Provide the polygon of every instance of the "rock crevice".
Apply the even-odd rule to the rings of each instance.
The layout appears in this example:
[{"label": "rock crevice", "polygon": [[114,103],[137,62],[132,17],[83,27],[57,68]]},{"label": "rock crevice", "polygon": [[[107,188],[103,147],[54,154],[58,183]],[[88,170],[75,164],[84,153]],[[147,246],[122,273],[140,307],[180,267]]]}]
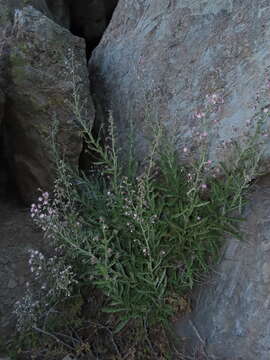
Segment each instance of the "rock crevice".
[{"label": "rock crevice", "polygon": [[[0,0],[2,12],[0,16],[0,27],[7,36],[2,35],[0,46],[5,48],[0,57],[0,193],[6,193],[7,184],[14,183],[23,201],[28,203],[34,200],[37,188],[50,188],[53,181],[53,160],[47,145],[49,132],[53,117],[57,116],[60,121],[60,131],[59,140],[66,159],[75,166],[79,166],[79,159],[82,146],[82,141],[74,124],[74,113],[66,106],[66,102],[72,102],[72,85],[68,77],[71,71],[64,68],[69,49],[74,55],[76,75],[80,83],[81,98],[87,101],[88,120],[93,125],[94,117],[94,106],[91,98],[85,52],[87,59],[100,40],[109,22],[118,0],[102,1],[38,0],[12,1]],[[35,8],[28,7],[19,10],[26,5],[31,5]]]},{"label": "rock crevice", "polygon": [[92,0],[88,1],[82,0],[78,0],[74,1],[70,0],[37,0],[33,3],[35,7],[53,19],[58,24],[68,29],[75,35],[84,38],[86,42],[86,48],[87,58],[89,58],[93,50],[98,44],[105,30],[109,23],[118,0]]},{"label": "rock crevice", "polygon": [[[73,102],[73,84],[71,75],[72,71],[76,72],[76,79],[80,84],[78,90],[85,103],[85,115],[90,127],[94,119],[94,108],[89,89],[89,82],[85,56],[85,44],[83,39],[74,36],[66,29],[58,25],[31,6],[16,10],[13,24],[9,24],[10,30],[6,42],[6,49],[5,66],[3,66],[3,80],[0,84],[4,83],[0,104],[1,110],[1,150],[2,166],[1,170],[3,182],[7,182],[7,175],[11,175],[21,198],[26,205],[36,200],[38,188],[51,190],[55,174],[54,169],[54,156],[49,145],[49,140],[53,123],[56,119],[58,123],[57,139],[59,143],[60,152],[72,166],[78,167],[80,154],[82,149],[82,140],[76,124],[74,111],[71,106],[67,105]],[[71,70],[71,56],[74,69]]]}]

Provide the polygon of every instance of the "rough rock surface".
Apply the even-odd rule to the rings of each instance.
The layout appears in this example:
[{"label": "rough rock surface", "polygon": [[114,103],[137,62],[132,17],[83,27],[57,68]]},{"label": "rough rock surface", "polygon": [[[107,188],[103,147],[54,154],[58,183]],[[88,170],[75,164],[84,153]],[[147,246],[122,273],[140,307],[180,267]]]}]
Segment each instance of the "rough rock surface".
[{"label": "rough rock surface", "polygon": [[47,14],[54,19],[54,21],[60,25],[66,27],[68,30],[70,27],[70,11],[67,0],[44,0],[41,2],[40,0],[36,0],[33,4],[34,7],[43,12],[47,15]]},{"label": "rough rock surface", "polygon": [[[60,118],[63,126],[67,120],[71,123],[61,127],[65,133],[63,143],[70,143],[70,153],[75,159],[78,154],[80,141],[73,130],[70,113],[62,99],[70,100],[71,84],[63,78],[62,60],[69,47],[76,53],[75,61],[78,73],[82,80],[81,85],[81,92],[83,98],[88,98],[88,109],[89,115],[92,121],[94,114],[93,106],[88,95],[88,76],[85,67],[85,48],[83,40],[76,38],[63,28],[70,29],[73,34],[86,38],[86,51],[88,57],[100,39],[110,19],[118,0],[86,1],[54,0],[0,0],[0,50],[0,87],[8,97],[4,118],[8,119],[7,130],[9,151],[11,155],[16,151],[15,162],[8,159],[8,168],[11,173],[11,177],[17,177],[21,196],[26,203],[33,198],[33,190],[37,185],[37,176],[39,180],[39,186],[48,187],[52,177],[51,169],[46,158],[51,157],[44,146],[44,140],[48,131],[37,127],[37,120],[35,120],[35,130],[30,123],[35,118],[47,128],[51,124],[52,114],[57,114]],[[16,23],[13,27],[15,9],[21,9],[27,5],[31,5],[53,20],[53,22],[32,10],[27,13],[17,12]],[[0,171],[3,179],[6,172],[6,168],[1,160]],[[24,115],[28,118],[27,123],[22,124]],[[7,56],[8,48],[12,50],[11,57]],[[0,139],[4,138],[3,131],[0,130]],[[8,69],[12,75],[7,79]],[[20,130],[20,136],[16,130],[17,125]],[[3,140],[0,146],[3,153]],[[9,39],[12,31],[13,37]],[[59,80],[55,85],[55,79]]]},{"label": "rough rock surface", "polygon": [[[257,93],[265,89],[262,99],[265,110],[270,103],[267,81],[270,63],[269,50],[270,9],[269,1],[238,0],[212,1],[161,0],[151,1],[120,0],[111,22],[101,42],[94,52],[89,64],[92,83],[92,93],[99,104],[97,117],[101,122],[106,114],[99,109],[112,110],[120,138],[121,146],[124,147],[129,121],[135,124],[135,142],[138,158],[144,157],[149,133],[146,120],[159,118],[170,132],[176,123],[179,140],[179,152],[186,145],[190,151],[195,151],[196,140],[205,130],[204,120],[194,117],[195,112],[204,110],[206,96],[216,94],[225,100],[218,111],[209,116],[210,159],[231,157],[229,146],[224,149],[221,145],[234,139],[238,142],[244,141],[250,120],[256,122],[259,117],[254,117],[254,110],[251,105],[256,99]],[[247,240],[242,243],[230,241],[224,259],[221,263],[213,287],[208,287],[202,292],[196,309],[189,319],[179,323],[179,336],[190,336],[191,352],[198,345],[206,344],[206,349],[211,359],[225,360],[268,360],[270,355],[269,306],[269,232],[270,200],[269,177],[253,196],[251,205],[247,210]],[[269,172],[269,137],[266,137],[265,170]],[[192,319],[198,329],[198,333],[188,323]],[[215,123],[215,137],[210,131]],[[261,109],[259,104],[256,111]]]},{"label": "rough rock surface", "polygon": [[28,250],[33,249],[43,251],[44,245],[43,234],[36,229],[29,215],[29,209],[19,208],[16,201],[4,201],[0,199],[0,359],[3,351],[6,351],[5,344],[10,340],[10,336],[14,333],[15,318],[13,312],[14,303],[19,300],[25,294],[26,286],[26,282],[30,280],[30,272],[28,263],[29,257]]},{"label": "rough rock surface", "polygon": [[[0,198],[4,196],[6,192],[8,183],[7,165],[6,160],[6,152],[4,144],[5,140],[4,139],[4,131],[5,127],[4,125],[4,121],[6,98],[4,91],[1,90],[6,88],[6,71],[7,67],[8,59],[7,47],[3,38],[0,40],[0,99]],[[1,29],[1,23],[0,26],[0,31],[2,30],[2,34],[5,34],[4,30],[5,29]],[[1,14],[0,17],[1,19]]]},{"label": "rough rock surface", "polygon": [[0,197],[1,197],[5,194],[7,182],[7,176],[6,171],[4,171],[5,164],[3,163],[5,162],[4,151],[3,131],[3,119],[4,111],[5,97],[3,93],[0,88]]},{"label": "rough rock surface", "polygon": [[87,50],[87,56],[89,56],[94,47],[98,44],[111,18],[113,12],[117,4],[118,0],[96,0],[92,1],[78,0],[75,1],[71,0],[26,0],[28,3],[48,16],[60,25],[70,30],[75,35],[82,37],[86,40]]},{"label": "rough rock surface", "polygon": [[[85,102],[85,108],[88,112],[87,117],[89,124],[94,120],[94,109],[89,93],[89,86],[85,55],[85,46],[83,40],[74,36],[67,30],[61,27],[30,6],[21,10],[17,10],[12,32],[9,62],[9,82],[6,92],[7,100],[4,119],[8,132],[10,141],[9,146],[12,152],[14,160],[13,167],[18,190],[23,200],[28,203],[36,199],[36,192],[38,188],[46,189],[51,187],[53,180],[54,157],[49,146],[49,141],[52,125],[55,118],[59,122],[57,137],[62,152],[69,163],[74,166],[78,165],[79,156],[82,148],[82,142],[75,121],[75,115],[69,104],[73,102],[72,94],[73,88],[72,78],[74,70],[77,79],[80,83],[79,94]],[[69,59],[73,53],[73,70],[69,68],[71,63]]]},{"label": "rough rock surface", "polygon": [[188,352],[194,351],[203,347],[208,359],[227,360],[268,360],[270,352],[270,332],[269,319],[270,297],[269,289],[270,279],[270,177],[268,176],[261,180],[256,191],[252,194],[250,203],[245,212],[247,223],[242,227],[246,235],[243,241],[229,240],[222,260],[210,282],[196,293],[196,305],[193,312],[183,320],[178,322],[177,327],[178,335],[182,338]]},{"label": "rough rock surface", "polygon": [[[136,123],[138,155],[143,155],[145,151],[147,133],[145,119],[158,117],[170,132],[176,122],[180,150],[187,146],[190,151],[195,147],[198,134],[204,133],[205,123],[200,119],[194,119],[194,114],[204,108],[206,101],[206,95],[216,94],[224,99],[224,104],[220,106],[220,112],[211,114],[208,131],[215,122],[216,133],[211,138],[211,150],[210,157],[214,159],[224,157],[223,145],[234,139],[241,141],[245,140],[246,121],[254,117],[254,111],[250,105],[255,101],[257,90],[261,90],[265,85],[270,63],[269,52],[270,7],[268,1],[238,0],[212,1],[163,0],[147,1],[120,0],[110,24],[99,45],[95,51],[89,65],[92,79],[92,89],[101,105],[107,110],[112,109],[121,137],[121,145],[125,140],[128,121]],[[268,141],[267,152],[267,164],[269,170],[269,161],[270,145]],[[263,105],[269,105],[269,98]]]}]

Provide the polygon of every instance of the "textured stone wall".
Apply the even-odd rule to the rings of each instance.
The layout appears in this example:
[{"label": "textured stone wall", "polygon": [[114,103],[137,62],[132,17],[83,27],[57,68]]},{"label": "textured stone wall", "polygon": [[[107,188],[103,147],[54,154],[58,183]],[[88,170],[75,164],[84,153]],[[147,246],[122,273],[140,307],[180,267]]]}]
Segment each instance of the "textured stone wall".
[{"label": "textured stone wall", "polygon": [[244,214],[247,220],[242,229],[245,235],[243,241],[238,241],[232,238],[228,240],[221,262],[211,277],[196,293],[194,297],[194,307],[193,312],[183,319],[179,320],[176,327],[181,343],[186,349],[189,354],[203,348],[203,353],[207,355],[207,359],[226,360],[268,360],[270,352],[270,332],[269,319],[270,297],[269,289],[270,279],[270,177],[266,176],[258,183],[256,191],[251,195],[251,200]]},{"label": "textured stone wall", "polygon": [[[218,112],[211,115],[208,128],[211,139],[211,159],[224,158],[224,144],[229,146],[232,140],[244,142],[247,129],[247,120],[256,123],[252,106],[256,99],[256,92],[265,88],[270,63],[269,52],[270,41],[269,32],[270,7],[267,1],[240,0],[220,1],[148,0],[144,1],[120,0],[111,22],[101,42],[95,51],[89,65],[92,81],[92,89],[102,106],[113,111],[123,144],[129,120],[136,124],[136,133],[138,156],[144,156],[147,140],[146,119],[159,118],[170,132],[176,123],[178,131],[179,152],[186,146],[192,151],[196,150],[196,142],[198,135],[203,133],[205,124],[202,120],[194,117],[195,112],[203,110],[206,104],[206,96],[216,94],[224,100]],[[265,165],[269,168],[270,145],[268,140]],[[264,101],[264,107],[270,103],[267,97]],[[225,156],[229,154],[226,147]]]},{"label": "textured stone wall", "polygon": [[[82,139],[79,133],[75,115],[70,105],[73,101],[73,74],[80,84],[78,92],[85,104],[86,118],[90,127],[94,119],[94,107],[90,96],[88,75],[85,54],[85,43],[83,39],[74,36],[66,29],[60,26],[46,16],[29,5],[21,10],[13,9],[14,20],[8,16],[5,20],[6,36],[1,37],[1,43],[5,51],[0,54],[0,85],[5,103],[3,119],[6,131],[1,137],[5,136],[5,149],[11,154],[8,160],[11,171],[21,198],[26,203],[33,202],[36,198],[38,193],[37,189],[51,189],[53,184],[55,163],[54,155],[50,146],[50,137],[53,121],[57,120],[59,124],[57,136],[61,153],[69,164],[76,168],[79,164],[79,159],[82,148]],[[73,54],[73,69],[70,68],[71,62],[70,55]],[[6,5],[6,9],[12,11]]]},{"label": "textured stone wall", "polygon": [[[235,157],[231,145],[234,140],[239,144],[246,142],[263,113],[265,117],[265,126],[260,135],[265,145],[257,145],[255,152],[265,148],[264,171],[268,174],[270,167],[269,116],[267,110],[270,103],[269,91],[270,1],[236,0],[208,1],[192,0],[148,0],[142,1],[120,0],[110,25],[90,60],[89,67],[92,80],[92,92],[99,104],[97,117],[101,122],[109,109],[113,113],[122,148],[125,148],[128,125],[131,120],[135,127],[135,141],[138,159],[144,157],[148,139],[151,134],[146,121],[158,119],[171,133],[176,123],[179,153],[183,154],[183,148],[188,147],[187,160],[198,151],[197,140],[206,130],[210,145],[210,160],[227,159],[233,167]],[[246,209],[247,222],[244,228],[246,234],[242,243],[231,238],[225,248],[225,254],[214,276],[196,294],[197,304],[189,317],[179,320],[177,327],[179,339],[188,338],[181,343],[181,350],[185,344],[188,356],[197,351],[198,358],[225,360],[268,360],[270,352],[269,302],[270,256],[269,249],[270,229],[269,225],[270,177],[266,177],[252,196],[251,203]],[[210,115],[208,124],[197,112],[204,112],[207,97],[214,94],[223,100]],[[256,102],[259,94],[262,104]]]}]

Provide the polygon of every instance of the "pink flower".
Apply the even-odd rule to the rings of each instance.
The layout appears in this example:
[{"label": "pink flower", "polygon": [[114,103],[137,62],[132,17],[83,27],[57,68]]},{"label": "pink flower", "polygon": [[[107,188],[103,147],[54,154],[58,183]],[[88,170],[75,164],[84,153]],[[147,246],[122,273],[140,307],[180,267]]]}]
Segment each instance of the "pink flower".
[{"label": "pink flower", "polygon": [[205,115],[205,113],[201,112],[197,112],[195,115],[196,118],[199,119],[203,118]]},{"label": "pink flower", "polygon": [[187,153],[188,150],[187,147],[184,147],[183,152],[186,153]]},{"label": "pink flower", "polygon": [[215,94],[214,93],[211,97],[211,102],[214,104],[216,104],[218,100],[218,96]]},{"label": "pink flower", "polygon": [[48,199],[49,195],[49,193],[47,192],[45,192],[41,195],[43,195],[44,199]]},{"label": "pink flower", "polygon": [[203,184],[201,185],[202,189],[207,189],[207,184]]}]

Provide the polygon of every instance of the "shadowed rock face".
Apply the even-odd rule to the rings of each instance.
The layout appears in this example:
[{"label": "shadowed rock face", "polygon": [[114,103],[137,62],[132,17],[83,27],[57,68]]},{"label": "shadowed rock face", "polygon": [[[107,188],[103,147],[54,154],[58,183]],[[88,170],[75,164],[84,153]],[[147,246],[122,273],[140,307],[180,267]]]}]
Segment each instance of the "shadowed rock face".
[{"label": "shadowed rock face", "polygon": [[[142,1],[120,0],[111,22],[90,60],[89,66],[93,93],[101,105],[98,109],[112,110],[123,150],[126,142],[127,131],[130,121],[134,122],[136,153],[138,158],[144,158],[149,136],[149,126],[147,134],[147,122],[157,118],[171,132],[177,123],[179,145],[179,154],[186,145],[191,155],[197,152],[196,139],[204,132],[205,122],[193,115],[204,108],[206,95],[219,94],[224,100],[219,109],[211,115],[208,135],[210,143],[210,159],[215,160],[224,158],[234,164],[234,155],[230,148],[220,146],[225,142],[236,141],[240,143],[246,141],[247,120],[256,125],[258,119],[251,105],[262,90],[264,106],[270,106],[269,90],[270,50],[270,10],[269,1],[239,0],[146,0]],[[178,322],[178,335],[189,339],[191,352],[197,346],[206,345],[207,359],[224,360],[268,360],[270,352],[270,300],[269,296],[270,274],[270,197],[268,177],[253,196],[245,214],[247,218],[244,242],[229,241],[225,256],[217,270],[218,274],[213,279],[214,285],[204,287],[198,300],[197,306],[185,322]],[[267,116],[266,131],[259,139],[265,139],[265,172],[270,172],[269,116]],[[198,334],[190,324],[189,319],[198,328]],[[98,112],[99,120],[107,114]],[[256,111],[261,114],[263,109],[258,105]]]},{"label": "shadowed rock face", "polygon": [[7,163],[6,156],[5,151],[6,153],[4,142],[4,125],[3,121],[4,113],[5,97],[4,93],[0,90],[0,198],[4,196],[6,192],[8,183],[8,178]]},{"label": "shadowed rock face", "polygon": [[[102,36],[111,18],[113,12],[117,4],[118,0],[87,0],[89,1],[81,0],[46,0],[46,4],[44,4],[44,0],[36,0],[36,7],[42,11],[49,12],[49,15],[59,24],[71,30],[72,33],[78,36],[85,38],[87,46],[87,57],[89,57],[92,50],[96,47]],[[47,5],[48,11],[45,10]]]},{"label": "shadowed rock face", "polygon": [[51,16],[58,24],[67,28],[70,29],[70,11],[69,0],[43,0],[41,1],[45,1],[46,5],[48,8],[49,12],[49,16]]},{"label": "shadowed rock face", "polygon": [[118,0],[94,0],[90,1],[80,0],[70,1],[70,11],[71,31],[75,34],[86,38],[88,57],[91,51],[91,50],[95,48],[98,44],[111,18],[113,11],[116,6]]},{"label": "shadowed rock face", "polygon": [[[76,167],[82,147],[82,141],[72,123],[73,114],[65,104],[66,100],[70,101],[71,91],[70,84],[64,77],[64,58],[69,48],[75,51],[75,58],[78,74],[82,80],[81,97],[88,100],[88,107],[89,121],[93,122],[94,110],[89,94],[89,88],[84,41],[73,36],[65,28],[69,30],[75,35],[86,39],[86,53],[88,58],[102,36],[118,0],[80,0],[76,1],[66,0],[0,0],[0,28],[1,32],[0,41],[0,87],[3,91],[0,96],[0,191],[5,192],[5,185],[8,181],[8,174],[16,178],[16,182],[21,198],[27,203],[34,200],[37,187],[46,188],[52,184],[53,178],[53,160],[48,148],[47,139],[50,125],[55,113],[61,120],[59,139],[67,160]],[[15,9],[19,9],[30,4],[47,16],[43,18],[40,13],[29,9],[14,20]],[[2,50],[2,42],[8,48],[5,54]],[[5,132],[1,123],[4,118]],[[8,33],[9,41],[5,38]]]},{"label": "shadowed rock face", "polygon": [[[82,140],[75,122],[75,116],[71,107],[66,104],[73,101],[72,95],[73,87],[70,74],[71,70],[66,60],[72,51],[74,55],[74,70],[80,84],[80,96],[85,102],[87,112],[86,119],[90,125],[94,118],[94,109],[89,90],[89,83],[85,55],[85,45],[84,40],[74,36],[66,29],[62,27],[29,5],[21,10],[16,10],[14,22],[7,41],[9,49],[6,55],[8,60],[4,70],[7,78],[3,87],[5,106],[0,107],[4,112],[3,118],[5,131],[0,130],[1,136],[2,158],[8,160],[8,166],[12,173],[21,199],[27,204],[36,200],[38,188],[51,190],[55,176],[55,163],[49,140],[54,119],[58,119],[59,125],[57,135],[60,151],[71,166],[78,167],[80,154],[82,149]],[[5,172],[3,159],[2,175],[3,181]],[[0,85],[4,83],[0,72]]]},{"label": "shadowed rock face", "polygon": [[[145,118],[159,117],[170,133],[176,123],[178,131],[179,153],[185,146],[195,151],[196,147],[197,133],[203,133],[204,122],[194,117],[195,112],[202,109],[206,102],[206,95],[216,94],[224,99],[219,111],[210,118],[210,129],[217,130],[213,136],[209,131],[211,142],[211,160],[222,159],[230,152],[223,148],[223,144],[229,144],[231,140],[244,141],[247,128],[246,123],[249,118],[253,120],[254,112],[251,105],[256,99],[256,91],[260,91],[266,84],[270,65],[269,50],[270,7],[267,1],[246,1],[234,0],[230,1],[170,0],[140,1],[120,0],[109,25],[90,61],[90,73],[92,87],[102,106],[113,111],[117,126],[122,136],[120,143],[124,142],[129,121],[133,121],[136,126],[137,154],[143,157],[149,133],[145,133]],[[265,164],[269,167],[270,146],[268,142]],[[270,103],[267,99],[265,105]]]},{"label": "shadowed rock face", "polygon": [[[204,351],[209,356],[205,359],[214,360],[268,360],[270,352],[270,332],[269,319],[270,297],[269,293],[270,275],[270,177],[266,176],[258,184],[257,190],[251,196],[251,202],[247,207],[244,215],[247,220],[243,225],[243,230],[246,235],[242,242],[232,238],[228,240],[221,262],[209,282],[200,288],[196,293],[194,311],[177,323],[176,330],[187,353],[191,353],[200,348],[203,341],[205,344]],[[201,339],[197,336],[199,332]]]}]

